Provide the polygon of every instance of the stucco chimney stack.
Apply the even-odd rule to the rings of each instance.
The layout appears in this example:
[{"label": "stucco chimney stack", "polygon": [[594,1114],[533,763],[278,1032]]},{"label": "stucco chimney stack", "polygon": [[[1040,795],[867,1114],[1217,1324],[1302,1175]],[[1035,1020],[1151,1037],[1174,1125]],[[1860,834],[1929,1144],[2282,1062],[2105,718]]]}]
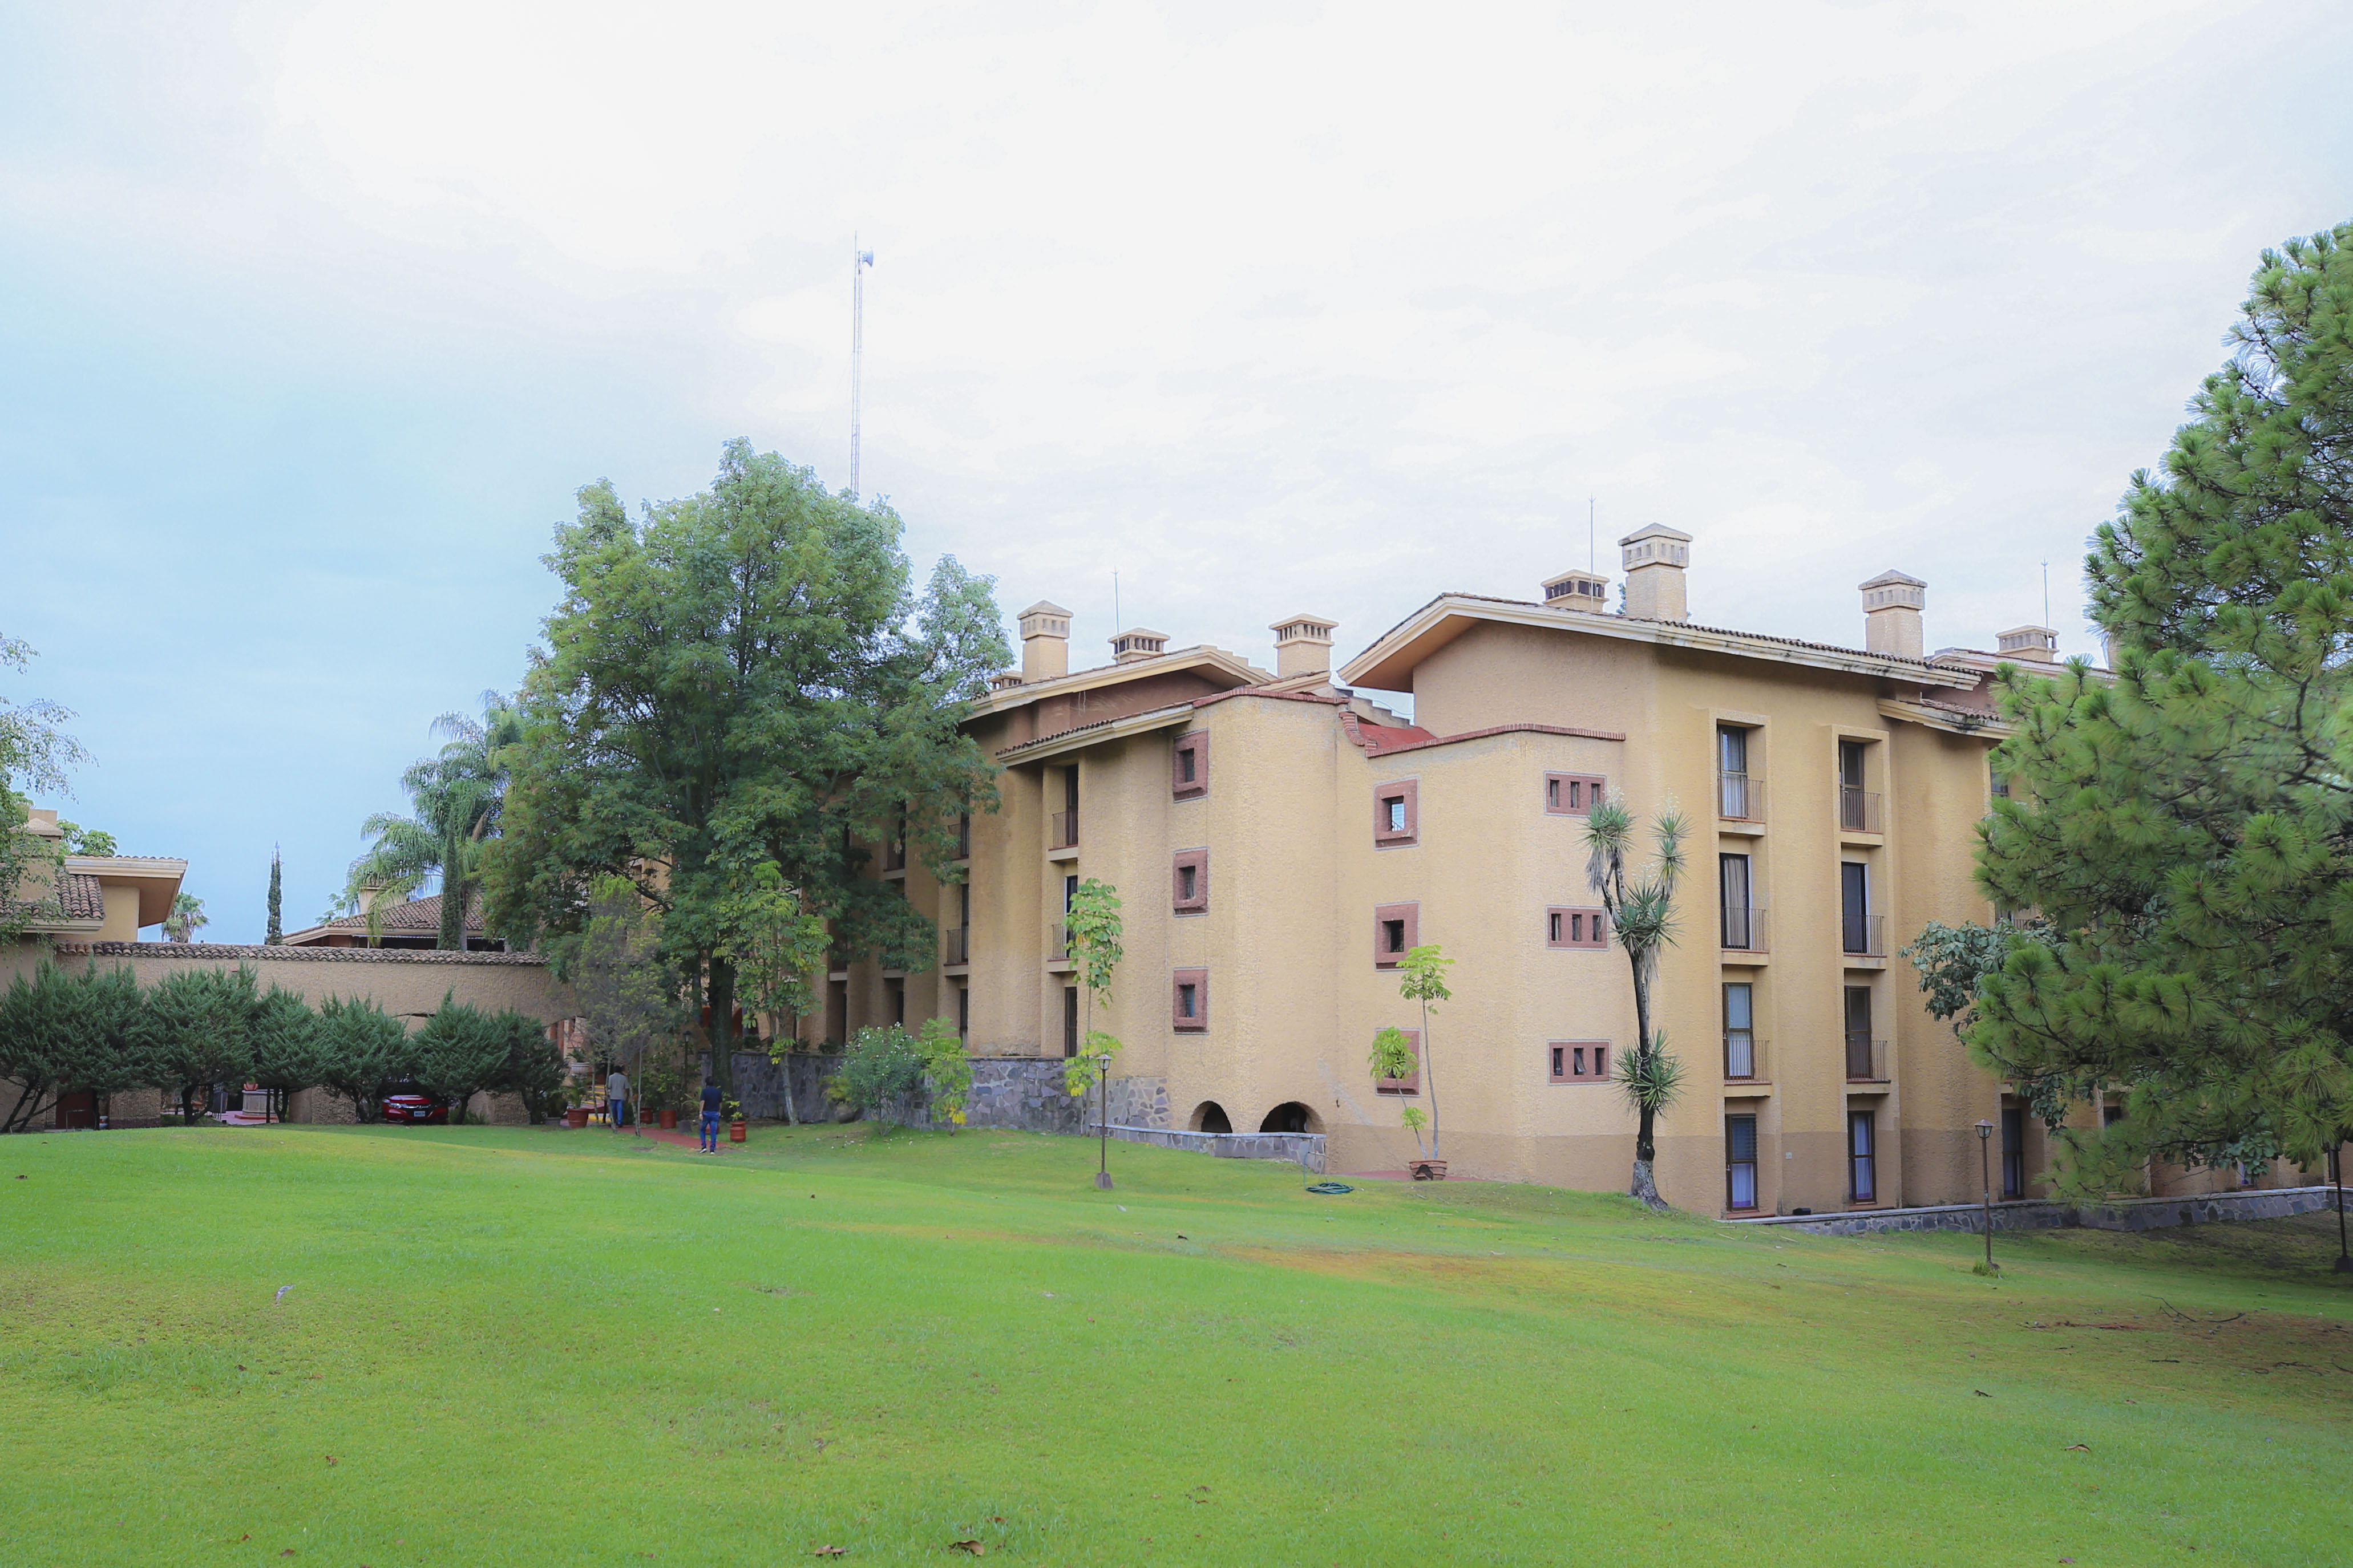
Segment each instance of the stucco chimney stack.
[{"label": "stucco chimney stack", "polygon": [[2054,665],[2058,659],[2055,630],[2044,626],[2027,625],[1998,634],[1998,651],[2002,658]]},{"label": "stucco chimney stack", "polygon": [[1926,657],[1922,613],[1925,607],[1925,582],[1892,568],[1859,585],[1865,616],[1865,645],[1868,651],[1918,660]]},{"label": "stucco chimney stack", "polygon": [[1278,678],[1328,672],[1331,667],[1332,633],[1338,623],[1303,613],[1286,617],[1270,626],[1275,635]]},{"label": "stucco chimney stack", "polygon": [[1068,674],[1070,623],[1072,612],[1049,601],[1040,601],[1022,612],[1018,622],[1022,644],[1022,676],[1026,682],[1050,679]]},{"label": "stucco chimney stack", "polygon": [[1164,652],[1169,635],[1148,628],[1134,627],[1116,635],[1110,639],[1116,664],[1127,664],[1157,657]]},{"label": "stucco chimney stack", "polygon": [[1626,574],[1624,614],[1632,618],[1682,621],[1688,618],[1685,581],[1692,536],[1655,522],[1621,538],[1621,563]]},{"label": "stucco chimney stack", "polygon": [[1608,580],[1598,574],[1580,569],[1570,569],[1549,577],[1543,583],[1543,601],[1547,607],[1582,610],[1596,613],[1608,613]]}]

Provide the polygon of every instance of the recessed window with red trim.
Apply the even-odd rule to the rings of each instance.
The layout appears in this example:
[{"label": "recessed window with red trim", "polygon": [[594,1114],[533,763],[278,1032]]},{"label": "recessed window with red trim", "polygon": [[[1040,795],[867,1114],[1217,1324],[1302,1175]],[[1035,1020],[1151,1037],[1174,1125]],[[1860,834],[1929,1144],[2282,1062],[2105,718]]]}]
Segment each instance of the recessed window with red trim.
[{"label": "recessed window with red trim", "polygon": [[1180,735],[1175,742],[1172,758],[1172,794],[1176,799],[1190,799],[1205,795],[1208,787],[1210,746],[1208,731],[1201,731]]},{"label": "recessed window with red trim", "polygon": [[1546,911],[1546,947],[1556,949],[1602,949],[1608,946],[1607,916],[1605,910],[1596,908],[1572,907],[1553,907]]},{"label": "recessed window with red trim", "polygon": [[1208,907],[1209,856],[1206,847],[1178,852],[1175,857],[1172,872],[1172,910],[1177,914],[1197,914],[1206,912]]},{"label": "recessed window with red trim", "polygon": [[1545,811],[1554,815],[1585,815],[1604,798],[1606,784],[1605,776],[1547,772],[1545,775]]},{"label": "recessed window with red trim", "polygon": [[1376,907],[1374,921],[1374,952],[1376,966],[1379,968],[1394,968],[1401,963],[1406,953],[1419,944],[1419,903],[1401,903]]},{"label": "recessed window with red trim", "polygon": [[1171,1016],[1173,1028],[1181,1031],[1200,1031],[1208,1029],[1209,997],[1208,972],[1206,968],[1176,969],[1172,974]]},{"label": "recessed window with red trim", "polygon": [[1548,1080],[1555,1084],[1602,1084],[1609,1081],[1611,1045],[1609,1041],[1549,1041],[1546,1046]]},{"label": "recessed window with red trim", "polygon": [[1379,784],[1374,791],[1374,839],[1377,847],[1406,847],[1416,843],[1418,837],[1418,780],[1406,780]]},{"label": "recessed window with red trim", "polygon": [[1398,1031],[1405,1037],[1416,1063],[1415,1071],[1404,1078],[1382,1078],[1375,1080],[1377,1093],[1405,1096],[1416,1096],[1419,1094],[1420,1079],[1419,1063],[1420,1030],[1409,1028]]}]

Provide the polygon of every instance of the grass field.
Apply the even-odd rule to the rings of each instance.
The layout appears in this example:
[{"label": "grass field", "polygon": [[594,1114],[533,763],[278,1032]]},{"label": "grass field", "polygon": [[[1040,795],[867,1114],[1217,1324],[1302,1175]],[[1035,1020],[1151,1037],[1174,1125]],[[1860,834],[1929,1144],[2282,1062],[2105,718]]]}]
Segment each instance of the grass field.
[{"label": "grass field", "polygon": [[1467,1184],[1309,1195],[1295,1167],[1114,1146],[1115,1192],[1092,1190],[1092,1144],[1031,1135],[765,1130],[717,1160],[599,1131],[291,1128],[26,1136],[0,1141],[0,1563],[691,1564],[781,1564],[839,1544],[846,1563],[964,1561],[954,1542],[1029,1563],[2156,1564],[2338,1564],[2353,1551],[2353,1292],[2325,1272],[2336,1238],[2319,1218],[2126,1237],[2075,1232],[1997,1242],[2010,1266],[1999,1285],[1971,1275],[1974,1237],[1821,1239],[1643,1215],[1616,1197]]}]

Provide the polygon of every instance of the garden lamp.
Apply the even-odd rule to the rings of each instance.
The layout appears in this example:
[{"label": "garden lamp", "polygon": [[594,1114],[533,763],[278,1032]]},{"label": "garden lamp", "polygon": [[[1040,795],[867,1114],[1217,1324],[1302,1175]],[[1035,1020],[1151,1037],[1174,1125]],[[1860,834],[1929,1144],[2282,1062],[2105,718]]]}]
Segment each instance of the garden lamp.
[{"label": "garden lamp", "polygon": [[1983,1194],[1982,1226],[1985,1251],[1985,1270],[1989,1275],[1996,1271],[1991,1247],[1989,1145],[1994,1125],[1989,1120],[1981,1119],[1973,1125],[1980,1142],[1981,1182]]},{"label": "garden lamp", "polygon": [[2329,1151],[2340,1243],[2340,1255],[2333,1265],[2334,1272],[2353,1273],[2353,1253],[2348,1253],[2347,1242],[2347,1227],[2342,1165],[2342,1140]]},{"label": "garden lamp", "polygon": [[1112,1190],[1113,1184],[1107,1172],[1107,1153],[1108,1122],[1107,1103],[1108,1076],[1112,1057],[1106,1052],[1097,1058],[1099,1071],[1099,1171],[1094,1182],[1099,1190]]}]

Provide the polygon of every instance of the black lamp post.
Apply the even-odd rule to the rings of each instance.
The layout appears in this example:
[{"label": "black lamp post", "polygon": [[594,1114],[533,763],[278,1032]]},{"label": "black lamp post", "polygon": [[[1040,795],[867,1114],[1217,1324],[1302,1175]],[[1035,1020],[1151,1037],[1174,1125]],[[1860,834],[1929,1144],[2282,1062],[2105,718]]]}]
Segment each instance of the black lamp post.
[{"label": "black lamp post", "polygon": [[1989,1142],[1995,1126],[1990,1121],[1980,1119],[1974,1126],[1980,1142],[1980,1154],[1982,1194],[1982,1226],[1985,1252],[1984,1270],[1989,1276],[1998,1272],[1998,1266],[1994,1264],[1991,1244]]},{"label": "black lamp post", "polygon": [[2329,1151],[2340,1241],[2340,1255],[2332,1267],[2336,1272],[2353,1273],[2353,1253],[2348,1253],[2347,1228],[2342,1166],[2342,1140]]},{"label": "black lamp post", "polygon": [[1108,1053],[1097,1058],[1099,1072],[1099,1170],[1094,1183],[1099,1190],[1112,1190],[1113,1183],[1107,1171],[1107,1154],[1108,1123],[1107,1104],[1108,1073],[1112,1059]]}]

